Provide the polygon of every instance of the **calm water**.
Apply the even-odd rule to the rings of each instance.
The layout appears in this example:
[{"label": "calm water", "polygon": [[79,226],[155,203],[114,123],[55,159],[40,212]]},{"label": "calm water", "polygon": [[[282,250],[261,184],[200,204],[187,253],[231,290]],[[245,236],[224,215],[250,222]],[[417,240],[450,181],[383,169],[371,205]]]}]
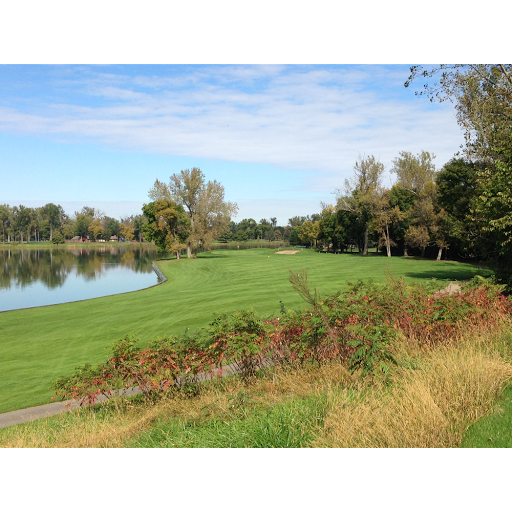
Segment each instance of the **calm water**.
[{"label": "calm water", "polygon": [[0,250],[0,311],[4,311],[80,300],[142,289],[158,283],[158,278],[152,267],[152,263],[157,257],[157,251],[123,244],[118,247],[109,246],[92,249],[86,247],[39,249],[26,249]]}]

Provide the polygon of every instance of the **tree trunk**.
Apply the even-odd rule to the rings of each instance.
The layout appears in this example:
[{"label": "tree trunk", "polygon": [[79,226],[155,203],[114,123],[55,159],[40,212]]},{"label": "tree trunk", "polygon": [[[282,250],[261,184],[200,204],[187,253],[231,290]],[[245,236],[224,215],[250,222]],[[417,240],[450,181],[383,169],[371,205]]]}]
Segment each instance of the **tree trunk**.
[{"label": "tree trunk", "polygon": [[368,226],[366,226],[365,231],[364,240],[364,244],[363,255],[368,255]]},{"label": "tree trunk", "polygon": [[192,258],[191,245],[191,241],[189,240],[187,240],[187,257],[188,259]]},{"label": "tree trunk", "polygon": [[422,248],[421,257],[423,258],[425,257],[425,253],[426,247],[424,247]]},{"label": "tree trunk", "polygon": [[180,260],[180,254],[181,250],[177,250],[179,251],[176,251],[176,256],[177,260]]},{"label": "tree trunk", "polygon": [[408,257],[407,247],[404,245],[404,257]]},{"label": "tree trunk", "polygon": [[50,241],[52,241],[53,232],[51,223],[50,225]]},{"label": "tree trunk", "polygon": [[437,261],[440,261],[441,260],[443,248],[441,247],[440,246],[437,257]]},{"label": "tree trunk", "polygon": [[391,257],[390,241],[388,224],[386,224],[386,241],[387,257]]}]

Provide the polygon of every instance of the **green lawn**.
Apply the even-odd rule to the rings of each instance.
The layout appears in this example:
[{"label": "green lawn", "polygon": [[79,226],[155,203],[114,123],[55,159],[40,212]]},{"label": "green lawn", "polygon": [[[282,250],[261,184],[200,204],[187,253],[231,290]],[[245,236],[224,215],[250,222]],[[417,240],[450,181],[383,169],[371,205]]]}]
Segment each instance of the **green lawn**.
[{"label": "green lawn", "polygon": [[480,447],[483,448],[512,448],[512,386],[510,386],[504,392],[498,405],[498,411],[492,415],[482,418],[471,426],[465,434],[462,442],[461,447],[466,448]]},{"label": "green lawn", "polygon": [[159,262],[159,266],[169,279],[166,283],[142,291],[66,304],[0,313],[0,413],[50,402],[52,393],[49,388],[53,379],[69,372],[76,366],[84,362],[98,363],[107,356],[106,347],[127,334],[140,338],[141,343],[167,334],[181,334],[188,328],[193,331],[206,325],[218,313],[252,307],[262,316],[278,315],[281,300],[287,308],[301,308],[305,306],[288,281],[289,270],[308,269],[310,283],[316,285],[321,292],[332,293],[345,288],[347,281],[367,280],[386,281],[386,265],[395,276],[403,276],[406,281],[417,282],[436,278],[440,280],[466,280],[478,273],[486,275],[484,271],[468,264],[409,259],[395,257],[322,254],[307,249],[294,255],[275,255],[273,249],[251,249],[240,251],[219,250],[200,254],[197,260],[171,260]]}]

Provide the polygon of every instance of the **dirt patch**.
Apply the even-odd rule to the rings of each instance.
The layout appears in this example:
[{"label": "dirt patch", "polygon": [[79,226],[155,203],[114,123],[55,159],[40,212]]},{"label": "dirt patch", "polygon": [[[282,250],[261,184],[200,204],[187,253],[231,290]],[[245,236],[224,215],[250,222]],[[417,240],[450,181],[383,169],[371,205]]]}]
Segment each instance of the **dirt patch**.
[{"label": "dirt patch", "polygon": [[290,250],[287,250],[283,251],[275,252],[275,254],[295,254],[299,252],[299,251]]}]

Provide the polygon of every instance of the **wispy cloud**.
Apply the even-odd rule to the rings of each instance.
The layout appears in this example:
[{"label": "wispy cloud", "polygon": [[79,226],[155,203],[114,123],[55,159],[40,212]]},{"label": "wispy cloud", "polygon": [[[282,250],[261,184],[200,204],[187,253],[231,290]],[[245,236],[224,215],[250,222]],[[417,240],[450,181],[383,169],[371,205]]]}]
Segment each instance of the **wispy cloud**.
[{"label": "wispy cloud", "polygon": [[159,68],[159,75],[101,73],[79,68],[74,75],[59,76],[59,87],[69,90],[69,102],[41,101],[35,109],[30,102],[16,105],[7,98],[0,107],[0,131],[75,140],[93,141],[113,148],[170,155],[187,155],[200,158],[265,164],[318,173],[307,185],[317,189],[340,179],[339,173],[350,173],[358,153],[375,154],[388,166],[401,149],[417,152],[423,149],[437,153],[440,165],[448,160],[457,149],[462,139],[450,106],[434,106],[403,91],[404,70],[382,66],[344,67],[228,66],[186,67],[166,68]]}]

